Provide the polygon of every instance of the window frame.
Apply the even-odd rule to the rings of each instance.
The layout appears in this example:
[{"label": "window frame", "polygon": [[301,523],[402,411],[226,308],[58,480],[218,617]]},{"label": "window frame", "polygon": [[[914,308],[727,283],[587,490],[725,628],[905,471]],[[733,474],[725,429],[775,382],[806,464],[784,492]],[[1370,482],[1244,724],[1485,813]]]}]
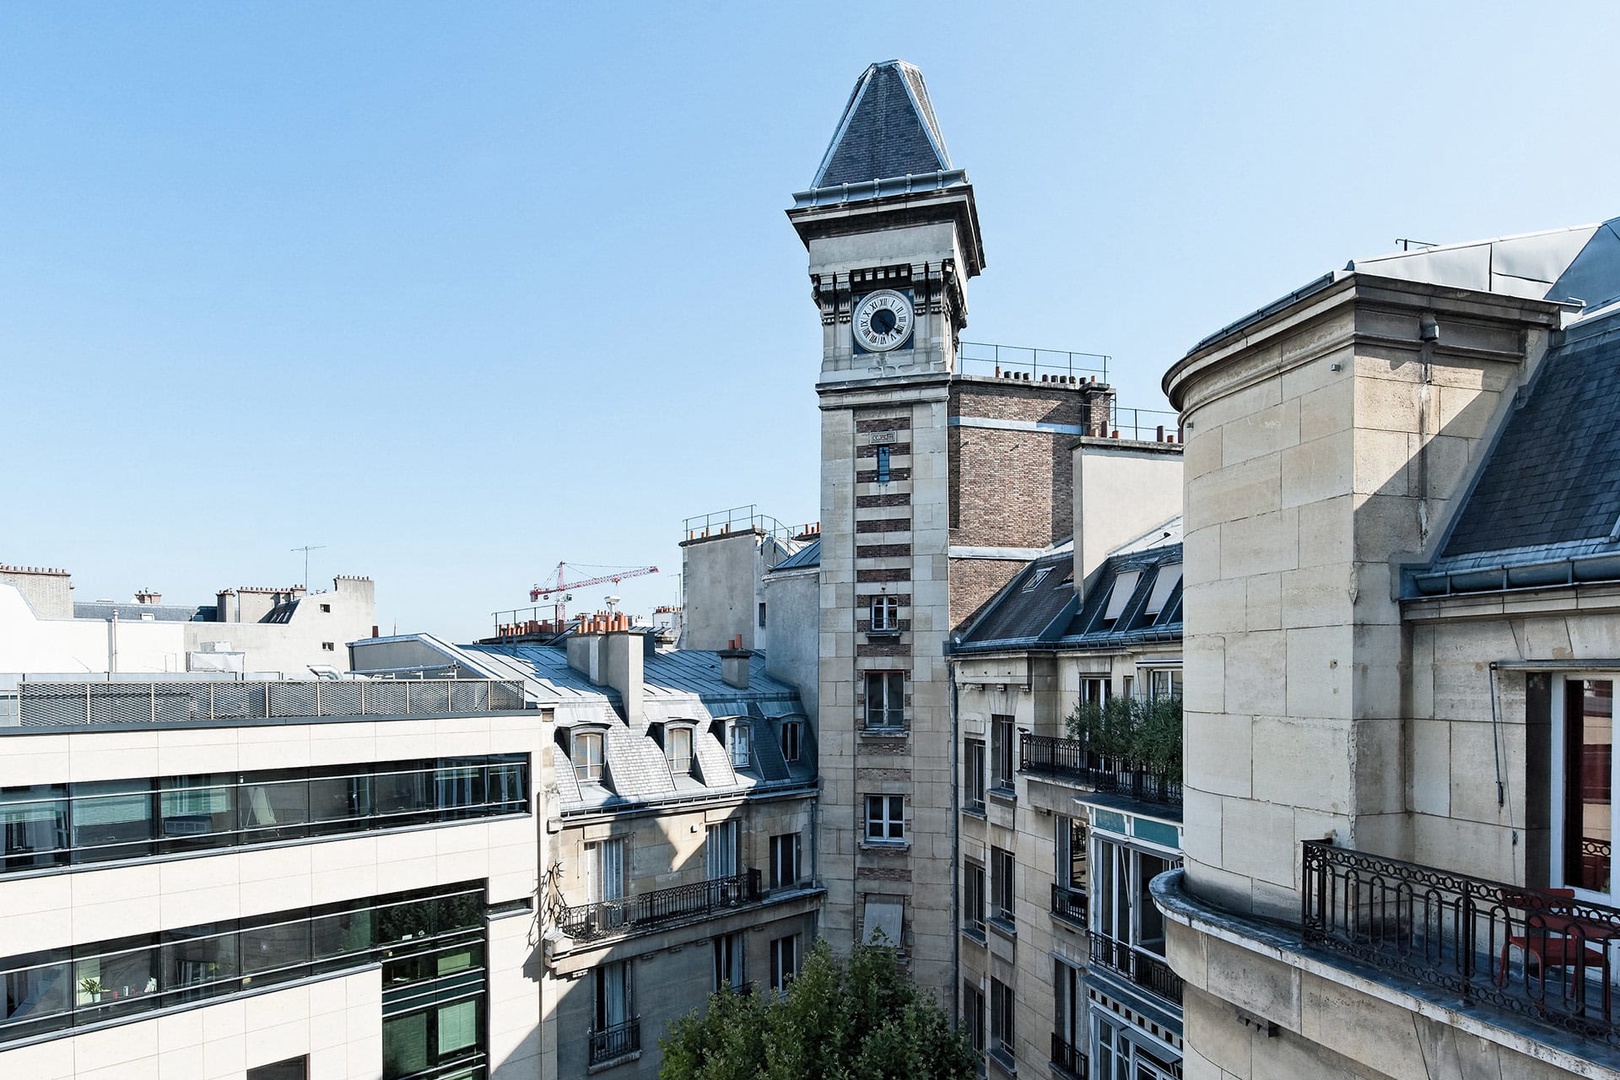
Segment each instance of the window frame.
[{"label": "window frame", "polygon": [[[798,832],[771,835],[770,842],[769,888],[797,888],[802,881],[802,835]],[[784,869],[790,873],[784,874]]]},{"label": "window frame", "polygon": [[733,769],[743,769],[749,767],[751,761],[752,733],[752,724],[747,719],[735,719],[728,720],[726,729],[728,757]]},{"label": "window frame", "polygon": [[992,714],[990,722],[991,730],[991,758],[989,763],[992,771],[990,790],[1002,792],[1014,792],[1017,761],[1017,730],[1015,716],[1008,714]]},{"label": "window frame", "polygon": [[628,893],[628,845],[625,837],[609,837],[584,844],[585,860],[585,882],[586,904],[608,903],[625,899]]},{"label": "window frame", "polygon": [[871,597],[869,603],[869,631],[873,633],[899,633],[901,629],[900,620],[900,605],[898,597],[890,594],[878,594]]},{"label": "window frame", "polygon": [[964,807],[969,811],[983,813],[985,809],[986,784],[988,753],[986,742],[982,737],[971,737],[964,740],[963,768],[964,772]]},{"label": "window frame", "polygon": [[[1553,673],[1551,681],[1548,802],[1551,821],[1548,876],[1550,886],[1571,888],[1579,899],[1613,905],[1617,891],[1613,854],[1613,839],[1620,822],[1620,803],[1616,799],[1614,742],[1620,722],[1620,672],[1593,671]],[[1592,888],[1587,859],[1597,860],[1596,848],[1589,857],[1585,842],[1603,843],[1603,836],[1586,837],[1584,825],[1571,830],[1570,819],[1575,816],[1591,821],[1587,808],[1603,805],[1601,799],[1587,797],[1605,780],[1608,805],[1609,848],[1607,859],[1608,890]],[[1587,710],[1585,703],[1590,696],[1583,688],[1586,683],[1608,684],[1609,715],[1607,728],[1608,742],[1573,742],[1572,733],[1577,724],[1590,730],[1592,718],[1599,715]],[[1569,714],[1578,686],[1583,711],[1579,722]],[[1607,769],[1601,767],[1602,754],[1592,755],[1589,750],[1607,750]],[[1592,769],[1594,756],[1600,763],[1598,770]]]},{"label": "window frame", "polygon": [[1016,1010],[1016,1001],[1013,988],[991,976],[990,981],[989,1008],[990,1014],[989,1046],[991,1052],[1010,1064],[1015,1060]]},{"label": "window frame", "polygon": [[864,797],[864,816],[863,843],[869,845],[892,846],[905,846],[909,841],[906,816],[907,808],[905,795],[869,794]]},{"label": "window frame", "polygon": [[[570,757],[577,782],[602,784],[606,775],[606,730],[601,728],[583,728],[570,731]],[[593,761],[590,748],[593,744],[596,748]]]},{"label": "window frame", "polygon": [[986,996],[982,987],[968,979],[963,979],[962,1021],[971,1047],[975,1053],[982,1056],[987,1050],[986,1029]]},{"label": "window frame", "polygon": [[896,669],[866,670],[862,673],[864,729],[870,731],[894,732],[907,730],[907,718],[905,705],[908,672]]},{"label": "window frame", "polygon": [[985,935],[986,919],[986,869],[983,863],[971,858],[965,858],[963,869],[963,895],[962,899],[963,929],[982,941]]},{"label": "window frame", "polygon": [[[692,726],[684,724],[669,724],[664,728],[665,756],[672,777],[690,776],[694,757],[695,730]],[[685,747],[684,756],[677,754],[675,743],[684,739]]]},{"label": "window frame", "polygon": [[987,921],[1004,929],[1016,931],[1017,885],[1017,861],[1012,851],[991,845],[991,856],[989,869],[990,903]]},{"label": "window frame", "polygon": [[803,755],[803,741],[805,721],[801,719],[786,719],[780,723],[780,740],[784,761],[790,764],[799,762]]},{"label": "window frame", "polygon": [[740,828],[736,819],[707,824],[705,839],[705,864],[707,880],[719,880],[737,875],[740,862]]},{"label": "window frame", "polygon": [[798,946],[799,934],[795,933],[771,939],[769,945],[770,960],[769,971],[770,988],[777,993],[784,993],[788,986],[797,975],[799,966],[799,950]]},{"label": "window frame", "polygon": [[745,933],[718,934],[713,940],[713,959],[712,972],[714,993],[728,988],[735,992],[743,992],[746,985]]}]

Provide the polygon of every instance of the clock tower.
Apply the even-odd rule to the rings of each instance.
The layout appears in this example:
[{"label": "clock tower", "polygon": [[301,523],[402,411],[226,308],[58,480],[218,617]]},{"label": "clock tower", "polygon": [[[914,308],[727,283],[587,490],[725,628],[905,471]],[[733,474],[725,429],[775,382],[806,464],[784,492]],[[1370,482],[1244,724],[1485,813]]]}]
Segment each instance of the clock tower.
[{"label": "clock tower", "polygon": [[976,375],[960,371],[959,336],[967,320],[967,283],[985,267],[974,194],[966,172],[952,165],[919,69],[895,59],[871,65],[859,78],[809,189],[795,194],[788,216],[808,250],[810,284],[823,335],[818,392],[822,419],[819,768],[824,786],[818,835],[818,871],[828,890],[822,930],[837,949],[880,932],[911,959],[913,976],[947,1002],[953,1000],[958,860],[954,795],[959,771],[946,649],[952,633],[1037,553],[1069,534],[1072,524],[1072,450],[1079,435],[1102,433],[1110,394],[1100,384],[1010,379],[995,370]]}]

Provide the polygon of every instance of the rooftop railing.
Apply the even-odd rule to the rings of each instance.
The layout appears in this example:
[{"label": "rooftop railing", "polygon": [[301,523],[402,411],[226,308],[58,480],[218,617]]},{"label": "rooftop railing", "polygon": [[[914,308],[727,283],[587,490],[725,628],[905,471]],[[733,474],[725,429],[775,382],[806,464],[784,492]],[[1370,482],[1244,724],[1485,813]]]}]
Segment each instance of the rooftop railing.
[{"label": "rooftop railing", "polygon": [[1379,970],[1449,992],[1466,1005],[1480,1004],[1538,1020],[1619,1047],[1620,1033],[1612,1017],[1612,951],[1620,936],[1620,909],[1576,899],[1571,889],[1538,890],[1458,874],[1309,841],[1303,843],[1302,925],[1305,943],[1343,954]]},{"label": "rooftop railing", "polygon": [[525,706],[521,681],[462,680],[361,680],[237,681],[17,682],[15,696],[0,693],[0,729],[115,726],[140,723],[175,724],[307,717],[441,715],[522,710]]},{"label": "rooftop railing", "polygon": [[630,897],[606,900],[574,906],[562,904],[558,919],[562,931],[575,941],[590,941],[612,936],[626,936],[658,929],[673,921],[706,917],[761,899],[760,871],[751,868],[737,874],[654,891]]},{"label": "rooftop railing", "polygon": [[959,343],[958,364],[963,374],[1003,377],[1014,374],[1036,383],[1061,378],[1062,382],[1088,383],[1094,375],[1098,381],[1106,384],[1110,355],[963,341]]},{"label": "rooftop railing", "polygon": [[688,540],[711,536],[754,531],[785,541],[817,531],[813,523],[790,527],[771,516],[759,512],[756,503],[685,518],[681,527]]},{"label": "rooftop railing", "polygon": [[1020,732],[1020,771],[1028,774],[1056,776],[1077,780],[1099,792],[1121,794],[1140,800],[1180,806],[1183,800],[1181,775],[1150,768],[1135,762],[1097,754],[1088,750],[1084,742]]}]

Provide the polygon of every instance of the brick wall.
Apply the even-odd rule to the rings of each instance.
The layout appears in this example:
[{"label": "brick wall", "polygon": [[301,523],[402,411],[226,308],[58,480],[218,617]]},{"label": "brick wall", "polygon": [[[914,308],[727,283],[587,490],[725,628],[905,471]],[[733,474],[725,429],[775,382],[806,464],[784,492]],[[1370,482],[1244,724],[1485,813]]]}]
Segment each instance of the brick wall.
[{"label": "brick wall", "polygon": [[1073,527],[1073,448],[1078,438],[1065,434],[956,427],[949,432],[951,454],[950,543],[986,547],[1045,547],[1069,534]]},{"label": "brick wall", "polygon": [[1025,565],[1019,561],[952,558],[950,562],[950,625],[958,628],[1015,575]]}]

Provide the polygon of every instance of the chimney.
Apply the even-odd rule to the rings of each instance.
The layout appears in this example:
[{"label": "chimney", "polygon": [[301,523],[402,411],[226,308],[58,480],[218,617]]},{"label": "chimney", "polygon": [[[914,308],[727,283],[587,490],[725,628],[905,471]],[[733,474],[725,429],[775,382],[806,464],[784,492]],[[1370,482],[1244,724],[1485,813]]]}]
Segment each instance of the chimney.
[{"label": "chimney", "polygon": [[730,647],[716,652],[721,661],[722,680],[725,684],[737,689],[745,689],[749,688],[751,650],[741,648],[741,636],[731,638]]},{"label": "chimney", "polygon": [[644,671],[645,643],[639,635],[629,633],[627,629],[616,629],[602,637],[604,659],[603,666],[606,684],[619,692],[623,701],[625,719],[632,729],[639,731],[644,729]]},{"label": "chimney", "polygon": [[134,596],[134,603],[142,605],[159,605],[162,599],[161,594],[154,591],[149,588],[144,588],[136,592]]}]

